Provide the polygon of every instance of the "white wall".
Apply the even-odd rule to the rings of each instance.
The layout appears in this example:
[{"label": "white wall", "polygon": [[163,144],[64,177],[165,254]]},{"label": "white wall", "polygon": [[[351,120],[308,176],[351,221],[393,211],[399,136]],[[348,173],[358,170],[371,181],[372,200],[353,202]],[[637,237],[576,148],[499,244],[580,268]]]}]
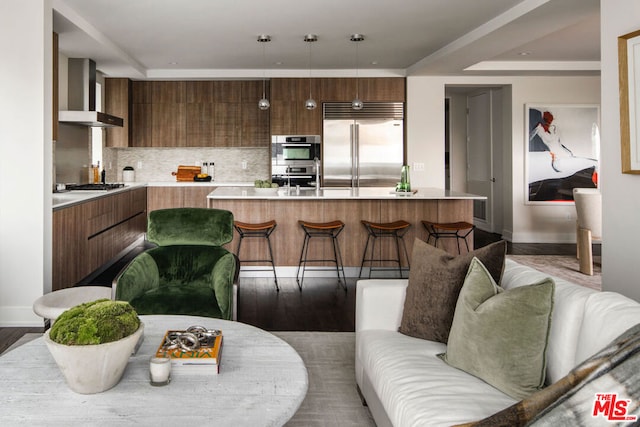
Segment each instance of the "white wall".
[{"label": "white wall", "polygon": [[640,302],[640,270],[639,266],[640,226],[639,222],[640,202],[640,175],[621,174],[620,123],[618,86],[618,70],[617,37],[640,29],[640,3],[636,0],[602,0],[601,5],[602,123],[601,130],[602,164],[603,224],[602,265],[602,286],[604,290],[620,292]]},{"label": "white wall", "polygon": [[32,302],[51,287],[51,219],[52,121],[52,12],[50,0],[3,0],[0,4],[0,50],[3,56],[3,64],[0,68],[0,174],[0,326],[43,326],[43,321],[32,312]]},{"label": "white wall", "polygon": [[[573,205],[563,206],[525,205],[524,151],[525,147],[525,103],[600,104],[600,77],[509,77],[409,76],[407,80],[407,148],[408,162],[424,162],[427,166],[424,172],[413,171],[412,184],[417,187],[444,187],[444,85],[460,85],[511,86],[511,129],[504,132],[505,147],[512,170],[510,182],[505,182],[505,202],[512,200],[511,205],[504,208],[511,213],[504,215],[505,221],[502,235],[513,242],[544,242],[548,243],[575,242],[575,209]],[[509,105],[508,90],[503,95],[504,105]]]}]

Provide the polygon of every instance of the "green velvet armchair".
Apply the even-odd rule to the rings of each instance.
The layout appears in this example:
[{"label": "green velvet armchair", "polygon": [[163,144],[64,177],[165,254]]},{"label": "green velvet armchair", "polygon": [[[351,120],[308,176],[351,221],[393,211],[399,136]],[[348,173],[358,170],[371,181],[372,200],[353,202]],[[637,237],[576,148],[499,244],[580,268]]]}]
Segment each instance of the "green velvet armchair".
[{"label": "green velvet armchair", "polygon": [[127,301],[141,314],[175,314],[201,316],[235,320],[235,309],[236,283],[239,271],[239,263],[235,255],[221,246],[233,240],[233,214],[225,210],[198,208],[159,209],[149,213],[147,225],[147,240],[157,246],[137,255],[113,281],[115,299]]}]

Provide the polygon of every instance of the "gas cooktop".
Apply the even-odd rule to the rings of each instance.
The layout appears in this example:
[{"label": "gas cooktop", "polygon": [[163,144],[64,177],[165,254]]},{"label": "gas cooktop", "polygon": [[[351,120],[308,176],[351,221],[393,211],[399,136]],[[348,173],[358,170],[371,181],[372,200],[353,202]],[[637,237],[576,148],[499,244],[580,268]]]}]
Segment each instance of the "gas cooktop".
[{"label": "gas cooktop", "polygon": [[124,183],[96,183],[92,184],[86,184],[70,185],[66,185],[66,190],[72,191],[79,190],[94,190],[94,191],[98,190],[107,191],[116,189],[124,187]]}]

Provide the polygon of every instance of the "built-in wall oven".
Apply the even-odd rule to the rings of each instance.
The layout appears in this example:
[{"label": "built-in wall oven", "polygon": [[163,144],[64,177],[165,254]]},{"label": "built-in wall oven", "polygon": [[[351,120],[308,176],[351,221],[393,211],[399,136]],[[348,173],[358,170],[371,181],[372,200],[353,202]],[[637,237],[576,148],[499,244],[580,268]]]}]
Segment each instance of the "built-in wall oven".
[{"label": "built-in wall oven", "polygon": [[319,181],[320,169],[321,143],[321,139],[319,135],[301,135],[297,136],[281,135],[274,135],[272,138],[272,181],[282,186],[291,185],[291,186],[312,187]]},{"label": "built-in wall oven", "polygon": [[283,166],[287,166],[306,165],[313,164],[314,159],[320,159],[321,153],[321,139],[319,135],[294,136],[274,135],[272,138],[272,144],[271,148],[272,154],[272,165]]}]

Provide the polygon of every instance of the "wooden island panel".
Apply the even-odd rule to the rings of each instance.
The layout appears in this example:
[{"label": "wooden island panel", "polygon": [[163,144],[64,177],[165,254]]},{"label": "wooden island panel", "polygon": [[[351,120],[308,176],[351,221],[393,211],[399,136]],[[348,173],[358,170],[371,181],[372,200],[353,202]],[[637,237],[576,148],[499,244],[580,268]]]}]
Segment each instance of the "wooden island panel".
[{"label": "wooden island panel", "polygon": [[[310,199],[244,198],[240,197],[235,199],[208,199],[208,207],[230,210],[237,221],[255,223],[264,222],[274,219],[278,225],[271,238],[276,266],[297,266],[304,237],[304,233],[298,223],[299,219],[314,222],[326,222],[340,219],[345,223],[345,227],[339,238],[344,265],[348,267],[360,267],[367,237],[367,233],[361,223],[362,219],[377,222],[390,222],[401,219],[408,221],[413,225],[404,237],[410,259],[415,238],[426,240],[427,234],[419,221],[424,220],[436,220],[444,222],[463,221],[472,222],[472,200],[425,200],[413,199],[409,200],[343,199],[316,200]],[[245,239],[240,259],[247,258],[250,250],[252,258],[262,257],[267,254],[266,242],[262,239]],[[332,257],[332,249],[329,238],[321,243],[314,240],[309,252],[309,257],[328,259]],[[387,259],[396,257],[393,239],[378,239],[376,252],[380,251],[383,258]],[[452,253],[457,253],[457,247],[454,239],[442,239],[438,246]],[[233,242],[226,246],[235,253],[239,236],[235,233]],[[473,241],[470,235],[469,243],[472,248]],[[325,263],[328,267],[334,264]]]}]

